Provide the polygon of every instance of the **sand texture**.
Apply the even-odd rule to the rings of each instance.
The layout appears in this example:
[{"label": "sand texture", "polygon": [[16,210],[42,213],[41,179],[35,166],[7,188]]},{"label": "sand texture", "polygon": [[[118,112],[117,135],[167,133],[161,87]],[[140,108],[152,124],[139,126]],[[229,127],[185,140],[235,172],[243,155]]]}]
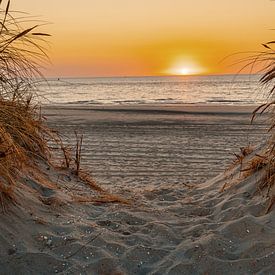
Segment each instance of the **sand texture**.
[{"label": "sand texture", "polygon": [[50,126],[60,131],[64,136],[65,142],[74,143],[74,130],[84,135],[84,146],[82,164],[90,170],[97,181],[103,184],[109,184],[113,190],[116,186],[120,189],[128,186],[132,189],[150,185],[175,184],[179,189],[182,183],[201,183],[216,176],[225,170],[235,157],[233,153],[239,153],[239,149],[250,144],[256,144],[262,141],[266,135],[265,117],[258,118],[252,126],[250,122],[252,110],[256,107],[251,107],[179,105],[125,106],[75,106],[65,105],[58,108],[53,106],[49,107],[44,111]]},{"label": "sand texture", "polygon": [[[179,169],[177,176],[154,176],[150,178],[150,173],[129,179],[127,173],[123,178],[124,169],[119,177],[111,173],[107,176],[98,173],[96,180],[108,192],[97,191],[78,179],[69,171],[55,169],[41,162],[41,168],[44,172],[44,179],[32,177],[22,179],[22,187],[17,193],[18,200],[17,204],[8,206],[5,213],[1,214],[0,234],[0,274],[274,274],[275,266],[275,208],[266,214],[268,199],[265,192],[257,192],[261,171],[253,174],[245,179],[241,177],[241,165],[237,164],[229,170],[225,170],[216,177],[206,181],[188,182],[181,178]],[[48,119],[64,128],[71,123],[75,124],[79,117],[79,123],[89,124],[90,113],[85,120],[71,110],[60,118],[56,114],[56,110],[52,109]],[[110,115],[117,124],[124,121],[112,113],[101,112],[106,127]],[[248,161],[252,156],[261,152],[266,145],[262,144],[243,160]],[[115,202],[119,198],[108,193],[116,194],[129,204]],[[226,114],[239,121],[240,116],[231,110],[232,114]],[[141,125],[146,125],[145,121],[135,115]],[[125,120],[129,121],[128,113],[121,112]],[[180,116],[181,125],[189,122]],[[225,191],[220,192],[226,182],[228,187]],[[169,140],[172,148],[176,144]],[[102,203],[108,199],[113,203]],[[219,119],[226,118],[219,113]],[[192,114],[193,124],[196,115]],[[109,159],[112,163],[113,154]],[[161,137],[165,136],[163,129]]]}]

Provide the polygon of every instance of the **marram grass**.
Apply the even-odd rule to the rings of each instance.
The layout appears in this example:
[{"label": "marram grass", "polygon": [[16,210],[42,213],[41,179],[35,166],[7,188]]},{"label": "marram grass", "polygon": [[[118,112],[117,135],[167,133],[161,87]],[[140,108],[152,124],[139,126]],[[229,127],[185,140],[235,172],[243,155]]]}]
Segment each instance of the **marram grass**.
[{"label": "marram grass", "polygon": [[[24,172],[27,166],[34,165],[34,160],[38,158],[48,160],[50,152],[47,143],[48,139],[54,138],[54,133],[47,128],[44,124],[39,113],[39,108],[32,104],[32,92],[34,88],[34,79],[41,76],[39,69],[39,62],[48,59],[43,46],[43,38],[49,34],[40,33],[34,31],[39,27],[38,25],[23,29],[21,24],[27,21],[25,17],[20,14],[16,17],[10,10],[10,1],[8,1],[5,8],[0,10],[0,196],[2,203],[4,198],[15,199],[13,192],[18,176]],[[0,9],[5,4],[0,0]]]},{"label": "marram grass", "polygon": [[258,189],[261,191],[266,190],[266,195],[269,199],[269,203],[267,207],[267,213],[271,210],[275,202],[275,135],[274,131],[275,123],[275,116],[274,110],[275,98],[275,50],[274,52],[275,41],[271,41],[263,44],[265,51],[258,55],[255,62],[261,62],[264,66],[263,70],[263,74],[260,80],[263,86],[267,89],[268,93],[267,103],[260,106],[253,112],[252,121],[257,113],[269,112],[270,116],[270,125],[269,132],[271,133],[271,137],[268,142],[268,146],[266,150],[261,155],[257,155],[251,160],[249,165],[248,170],[252,173],[258,170],[263,170],[264,174],[262,179],[259,184]]},{"label": "marram grass", "polygon": [[50,35],[37,31],[39,25],[28,27],[23,27],[30,21],[24,13],[14,13],[10,11],[10,0],[7,1],[5,8],[1,10],[4,4],[2,0],[0,0],[0,201],[3,211],[5,210],[5,201],[9,200],[13,202],[17,201],[15,189],[18,187],[21,178],[27,177],[29,172],[34,177],[38,179],[41,184],[47,186],[49,183],[44,178],[39,166],[39,160],[54,166],[55,159],[51,158],[51,148],[50,144],[55,144],[64,153],[64,166],[76,175],[81,181],[101,194],[98,198],[88,198],[78,197],[79,202],[83,201],[99,202],[104,203],[115,202],[126,203],[126,201],[118,197],[107,193],[102,188],[98,186],[89,174],[81,169],[80,165],[82,150],[82,141],[83,137],[76,134],[77,141],[74,162],[70,165],[73,159],[70,151],[63,143],[57,132],[50,129],[44,123],[39,106],[33,104],[33,99],[35,88],[36,78],[44,78],[39,69],[41,64],[48,60],[45,48],[45,37]]},{"label": "marram grass", "polygon": [[[260,172],[260,177],[259,179],[256,193],[264,194],[268,199],[268,204],[266,210],[266,214],[272,209],[275,203],[275,135],[274,131],[275,127],[275,115],[274,111],[275,97],[275,49],[274,51],[275,41],[270,41],[270,42],[263,44],[264,50],[256,55],[241,61],[246,61],[248,66],[254,67],[259,62],[263,67],[261,72],[262,74],[260,81],[264,88],[264,91],[267,91],[267,96],[266,103],[259,106],[253,112],[251,121],[252,123],[257,115],[267,112],[269,113],[270,123],[269,131],[271,135],[269,139],[266,143],[261,153],[256,154],[246,162],[245,158],[254,151],[251,147],[243,148],[240,155],[236,155],[236,159],[233,165],[240,165],[241,168],[240,173],[240,178],[237,183]],[[236,183],[228,182],[223,185],[221,192]]]}]

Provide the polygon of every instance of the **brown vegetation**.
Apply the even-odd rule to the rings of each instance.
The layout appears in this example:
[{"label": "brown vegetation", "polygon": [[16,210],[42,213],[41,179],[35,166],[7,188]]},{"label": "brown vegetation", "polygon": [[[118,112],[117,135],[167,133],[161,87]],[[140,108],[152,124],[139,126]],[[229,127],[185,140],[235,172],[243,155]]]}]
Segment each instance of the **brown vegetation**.
[{"label": "brown vegetation", "polygon": [[267,212],[270,211],[275,201],[275,194],[274,190],[275,186],[275,135],[274,130],[275,124],[274,109],[273,107],[275,103],[274,99],[275,87],[275,52],[272,46],[275,44],[275,41],[271,41],[263,45],[266,51],[258,55],[255,62],[264,62],[264,73],[260,80],[263,85],[267,88],[269,92],[268,97],[268,102],[260,106],[253,112],[252,122],[258,112],[263,113],[268,111],[271,115],[270,116],[271,125],[269,129],[271,133],[271,137],[267,144],[268,148],[264,151],[262,155],[256,155],[251,161],[250,167],[251,171],[258,169],[264,169],[264,175],[259,185],[259,190],[267,190],[267,195],[269,198],[269,204],[267,208]]},{"label": "brown vegetation", "polygon": [[41,75],[37,67],[38,62],[47,59],[44,49],[41,45],[41,37],[48,35],[41,33],[33,33],[38,26],[24,29],[20,28],[20,22],[25,18],[21,16],[17,19],[10,11],[10,1],[8,1],[5,10],[0,12],[1,19],[0,22],[0,186],[1,200],[3,204],[3,195],[8,198],[14,199],[13,194],[13,189],[16,184],[17,177],[24,172],[26,166],[35,165],[35,159],[40,158],[47,160],[49,157],[49,149],[47,145],[48,139],[52,137],[53,133],[43,124],[38,108],[32,104],[33,91],[35,87],[34,82],[34,77],[40,77]]},{"label": "brown vegetation", "polygon": [[[40,168],[41,161],[50,166],[56,166],[56,160],[51,159],[52,147],[48,144],[54,144],[55,149],[58,148],[64,155],[60,168],[64,165],[66,169],[70,168],[72,173],[89,186],[103,194],[105,192],[94,181],[89,175],[80,169],[81,155],[83,137],[76,134],[77,141],[75,153],[75,159],[73,159],[71,149],[63,145],[62,141],[57,132],[50,129],[45,125],[39,106],[34,104],[33,98],[35,95],[37,79],[43,78],[39,70],[39,66],[42,62],[47,60],[46,50],[43,46],[45,42],[43,38],[50,35],[35,31],[40,25],[28,28],[22,28],[22,26],[30,21],[22,12],[17,18],[18,13],[14,13],[10,11],[10,0],[8,0],[5,10],[0,10],[0,204],[4,212],[6,199],[16,203],[15,190],[19,185],[20,179],[24,178],[36,178],[43,186],[47,180],[42,180],[45,178]],[[106,201],[113,201],[116,199],[111,199],[106,197]],[[0,1],[0,8],[3,3]],[[103,200],[102,196],[99,198]]]},{"label": "brown vegetation", "polygon": [[[254,151],[252,149],[249,145],[247,148],[241,149],[241,154],[236,154],[236,159],[232,165],[240,164],[240,181],[248,177],[253,176],[256,172],[260,172],[260,179],[257,188],[261,193],[266,191],[266,195],[269,199],[268,205],[266,211],[269,212],[272,208],[275,202],[275,132],[274,134],[275,125],[274,106],[275,102],[274,98],[275,90],[275,50],[271,47],[275,44],[275,40],[262,45],[265,47],[265,51],[261,52],[252,58],[249,58],[247,66],[249,65],[253,66],[257,63],[262,63],[264,67],[263,70],[263,75],[260,80],[266,91],[268,91],[267,102],[261,105],[253,111],[251,122],[253,122],[257,115],[269,112],[270,116],[270,126],[269,131],[271,136],[260,153],[250,154]],[[235,184],[227,183],[222,187],[222,191]],[[251,154],[252,157],[246,157]]]}]

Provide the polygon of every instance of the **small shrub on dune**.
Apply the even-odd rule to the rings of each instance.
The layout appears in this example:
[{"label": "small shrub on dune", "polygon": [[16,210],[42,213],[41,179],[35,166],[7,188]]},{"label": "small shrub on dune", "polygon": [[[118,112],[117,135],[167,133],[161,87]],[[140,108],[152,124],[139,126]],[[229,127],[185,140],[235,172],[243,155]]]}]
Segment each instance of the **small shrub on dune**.
[{"label": "small shrub on dune", "polygon": [[[242,151],[240,155],[236,155],[236,160],[234,164],[241,164],[241,175],[240,180],[253,175],[257,172],[261,171],[261,178],[258,186],[257,187],[261,193],[265,191],[266,195],[269,199],[268,205],[266,209],[266,214],[272,209],[275,202],[275,135],[274,131],[275,127],[275,121],[274,108],[275,102],[274,98],[275,92],[275,41],[270,41],[262,46],[266,49],[255,56],[247,59],[248,63],[247,65],[255,66],[258,62],[263,65],[262,76],[259,80],[263,86],[265,91],[268,91],[266,103],[259,106],[253,113],[252,118],[252,122],[258,114],[269,113],[270,123],[269,131],[271,135],[270,139],[267,141],[266,145],[260,155],[256,154],[247,161],[245,159],[248,154],[252,153],[253,150]],[[227,183],[223,186],[222,190],[228,189],[231,185]]]},{"label": "small shrub on dune", "polygon": [[275,202],[275,136],[274,129],[275,125],[274,106],[275,102],[274,98],[275,92],[275,52],[274,48],[275,44],[275,41],[271,41],[263,45],[266,50],[258,55],[255,62],[261,62],[264,66],[263,72],[264,71],[263,75],[260,80],[265,87],[268,91],[268,102],[260,106],[254,111],[252,119],[253,120],[256,114],[259,113],[270,112],[270,123],[271,125],[269,129],[271,133],[271,137],[268,142],[268,147],[263,156],[256,156],[254,157],[260,159],[261,166],[264,170],[264,176],[260,183],[259,188],[261,190],[267,190],[267,195],[269,198],[269,203],[267,209],[267,213],[271,210]]},{"label": "small shrub on dune", "polygon": [[[34,164],[35,158],[42,158],[46,160],[49,158],[49,149],[47,143],[48,138],[51,138],[53,134],[43,123],[39,112],[39,108],[32,103],[33,91],[35,87],[35,78],[41,77],[38,64],[47,58],[44,48],[40,45],[44,38],[47,34],[35,32],[37,25],[30,28],[23,29],[21,26],[27,21],[25,15],[20,14],[16,17],[10,10],[10,1],[8,1],[5,8],[0,11],[0,196],[2,203],[4,197],[14,199],[13,191],[18,175],[23,172],[26,167]],[[2,0],[0,2],[0,9],[3,5]]]},{"label": "small shrub on dune", "polygon": [[[63,145],[62,141],[57,132],[50,129],[45,125],[41,115],[40,107],[34,103],[33,98],[35,94],[37,79],[43,79],[43,75],[39,72],[40,64],[48,60],[46,52],[43,46],[46,41],[44,39],[49,35],[45,33],[37,32],[38,25],[30,27],[22,27],[31,21],[24,13],[14,13],[10,11],[10,0],[8,0],[4,9],[1,9],[3,5],[2,0],[0,2],[0,203],[4,212],[5,205],[4,202],[8,199],[15,203],[16,199],[14,190],[18,185],[20,178],[29,176],[34,177],[39,179],[42,185],[48,184],[47,179],[43,179],[43,174],[40,168],[38,160],[42,160],[48,164],[55,166],[53,163],[59,160],[50,158],[52,149],[60,149],[64,156],[63,162],[66,169],[69,168],[82,182],[87,184],[91,188],[101,193],[101,197],[96,201],[107,202],[124,201],[116,196],[112,196],[99,187],[88,173],[80,169],[80,163],[82,151],[82,136],[76,135],[77,142],[74,162],[71,166],[72,159],[70,149]],[[90,198],[86,198],[87,201],[94,201]]]}]

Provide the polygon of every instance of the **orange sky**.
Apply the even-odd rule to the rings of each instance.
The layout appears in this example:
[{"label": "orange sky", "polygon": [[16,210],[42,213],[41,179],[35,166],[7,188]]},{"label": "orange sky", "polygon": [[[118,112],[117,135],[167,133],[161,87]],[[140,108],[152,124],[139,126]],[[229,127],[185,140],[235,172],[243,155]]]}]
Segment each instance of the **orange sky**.
[{"label": "orange sky", "polygon": [[52,64],[47,67],[46,75],[51,76],[114,76],[137,75],[190,74],[197,74],[237,73],[240,66],[231,66],[239,57],[234,57],[221,62],[224,57],[237,52],[261,50],[261,43],[274,40],[275,31],[269,30],[275,28],[275,2],[270,0],[127,0],[80,0],[76,1],[60,0],[41,1],[37,0],[12,0],[12,9],[26,11],[32,15],[38,15],[42,19],[52,23],[42,28],[42,30],[51,33],[49,54]]}]

